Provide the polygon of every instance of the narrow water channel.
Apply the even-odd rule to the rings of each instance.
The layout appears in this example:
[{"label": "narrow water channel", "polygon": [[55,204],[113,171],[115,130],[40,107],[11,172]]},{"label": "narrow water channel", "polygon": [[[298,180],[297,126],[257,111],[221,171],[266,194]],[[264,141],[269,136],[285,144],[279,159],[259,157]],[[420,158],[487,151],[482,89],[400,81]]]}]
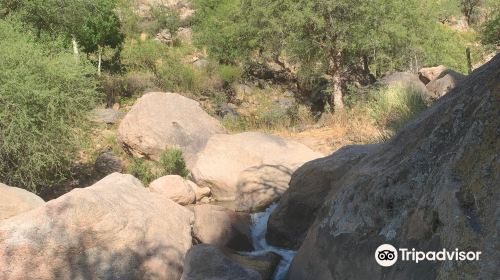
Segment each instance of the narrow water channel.
[{"label": "narrow water channel", "polygon": [[270,251],[280,255],[282,259],[275,271],[273,278],[275,280],[281,280],[285,277],[289,267],[292,260],[295,255],[296,251],[289,250],[272,246],[268,244],[265,238],[266,233],[267,229],[267,224],[269,217],[273,211],[277,206],[277,204],[274,204],[267,208],[265,212],[255,213],[251,215],[252,223],[251,231],[252,239],[255,249],[251,254],[259,255],[265,252]]}]

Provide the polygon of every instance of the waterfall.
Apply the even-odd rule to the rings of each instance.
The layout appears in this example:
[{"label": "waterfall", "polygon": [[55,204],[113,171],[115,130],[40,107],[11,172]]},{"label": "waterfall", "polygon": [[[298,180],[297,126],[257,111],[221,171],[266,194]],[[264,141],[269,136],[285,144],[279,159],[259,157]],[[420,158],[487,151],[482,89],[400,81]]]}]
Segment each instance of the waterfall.
[{"label": "waterfall", "polygon": [[281,256],[282,258],[275,271],[273,278],[275,280],[280,280],[285,277],[291,262],[296,253],[296,251],[289,250],[272,246],[268,244],[265,238],[266,233],[267,229],[267,223],[270,216],[273,211],[277,206],[277,204],[273,204],[267,208],[265,212],[255,213],[251,215],[252,224],[251,229],[252,242],[256,250],[250,253],[254,255],[258,255],[270,251],[275,253]]}]

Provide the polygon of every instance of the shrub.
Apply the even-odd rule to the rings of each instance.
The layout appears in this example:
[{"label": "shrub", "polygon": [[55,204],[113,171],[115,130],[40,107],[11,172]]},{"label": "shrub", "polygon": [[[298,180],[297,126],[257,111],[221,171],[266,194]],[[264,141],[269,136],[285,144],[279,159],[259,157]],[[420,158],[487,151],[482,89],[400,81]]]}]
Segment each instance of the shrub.
[{"label": "shrub", "polygon": [[186,165],[182,156],[182,151],[178,149],[167,149],[160,155],[159,166],[161,167],[162,171],[165,175],[179,175],[186,178],[189,174],[189,170],[188,172]]},{"label": "shrub", "polygon": [[17,30],[15,23],[0,20],[0,90],[0,166],[0,181],[10,185],[22,187],[36,193],[68,178],[72,163],[85,138],[84,133],[87,123],[86,114],[96,101],[95,81],[90,76],[95,70],[82,58],[78,64],[71,54],[54,51],[50,52],[34,42],[34,38]]},{"label": "shrub", "polygon": [[368,105],[371,111],[371,114],[374,120],[379,126],[397,131],[418,114],[427,108],[427,105],[421,93],[414,89],[400,86],[390,86],[383,88],[375,94],[374,100],[370,103]]},{"label": "shrub", "polygon": [[189,170],[187,168],[182,155],[182,151],[178,149],[173,148],[171,149],[167,149],[160,154],[160,158],[158,162],[148,160],[141,158],[132,158],[130,163],[127,168],[127,172],[133,175],[143,182],[145,185],[149,185],[154,180],[163,176],[170,175],[178,175],[186,178],[189,174]]}]

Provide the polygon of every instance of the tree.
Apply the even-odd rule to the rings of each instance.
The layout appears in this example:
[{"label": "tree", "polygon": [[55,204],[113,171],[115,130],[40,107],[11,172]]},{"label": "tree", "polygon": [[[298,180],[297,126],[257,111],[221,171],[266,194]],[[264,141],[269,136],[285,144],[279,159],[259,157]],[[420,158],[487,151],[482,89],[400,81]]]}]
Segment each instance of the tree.
[{"label": "tree", "polygon": [[482,0],[460,0],[460,7],[463,14],[466,18],[467,24],[470,26],[472,22],[473,15],[475,14],[476,10],[481,4]]},{"label": "tree", "polygon": [[481,30],[481,40],[483,44],[496,46],[500,46],[500,4],[494,8],[491,14],[489,19],[485,22]]},{"label": "tree", "polygon": [[93,53],[97,51],[98,55],[98,74],[100,75],[101,71],[102,57],[102,51],[105,46],[108,46],[114,49],[120,47],[124,40],[124,36],[121,32],[121,26],[119,18],[114,12],[116,1],[114,0],[100,0],[97,5],[93,2],[89,2],[87,8],[89,16],[85,18],[83,23],[76,32],[76,38],[82,44],[83,48],[86,53]]},{"label": "tree", "polygon": [[69,176],[73,160],[87,134],[84,129],[88,124],[87,113],[97,100],[96,85],[90,74],[93,70],[84,59],[76,65],[66,51],[56,51],[50,46],[33,43],[37,41],[18,25],[0,19],[0,89],[0,170],[0,182],[38,192],[51,187]]},{"label": "tree", "polygon": [[101,54],[103,46],[118,47],[123,41],[124,37],[120,30],[120,22],[114,11],[116,4],[116,0],[91,1],[85,0],[67,0],[63,1],[55,0],[26,0],[22,1],[8,0],[15,4],[9,4],[10,9],[9,12],[18,14],[23,22],[31,26],[36,30],[38,39],[44,33],[54,36],[63,35],[69,38],[72,42],[74,54],[78,57],[79,47],[81,43],[86,53],[98,52],[98,70],[100,73],[101,58]]}]

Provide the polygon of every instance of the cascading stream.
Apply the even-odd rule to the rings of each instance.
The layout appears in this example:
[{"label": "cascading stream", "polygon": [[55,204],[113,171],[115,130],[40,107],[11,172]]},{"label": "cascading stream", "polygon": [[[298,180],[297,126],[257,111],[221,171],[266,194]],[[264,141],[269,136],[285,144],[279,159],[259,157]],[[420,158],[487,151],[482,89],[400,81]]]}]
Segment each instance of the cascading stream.
[{"label": "cascading stream", "polygon": [[289,250],[272,246],[268,244],[265,237],[267,230],[267,223],[270,216],[273,211],[277,206],[277,204],[273,204],[267,208],[265,212],[255,213],[251,215],[252,225],[251,229],[252,241],[256,250],[250,253],[253,255],[258,255],[270,251],[275,253],[281,256],[282,258],[275,271],[273,278],[275,280],[281,280],[285,277],[291,262],[296,253],[296,251]]}]

